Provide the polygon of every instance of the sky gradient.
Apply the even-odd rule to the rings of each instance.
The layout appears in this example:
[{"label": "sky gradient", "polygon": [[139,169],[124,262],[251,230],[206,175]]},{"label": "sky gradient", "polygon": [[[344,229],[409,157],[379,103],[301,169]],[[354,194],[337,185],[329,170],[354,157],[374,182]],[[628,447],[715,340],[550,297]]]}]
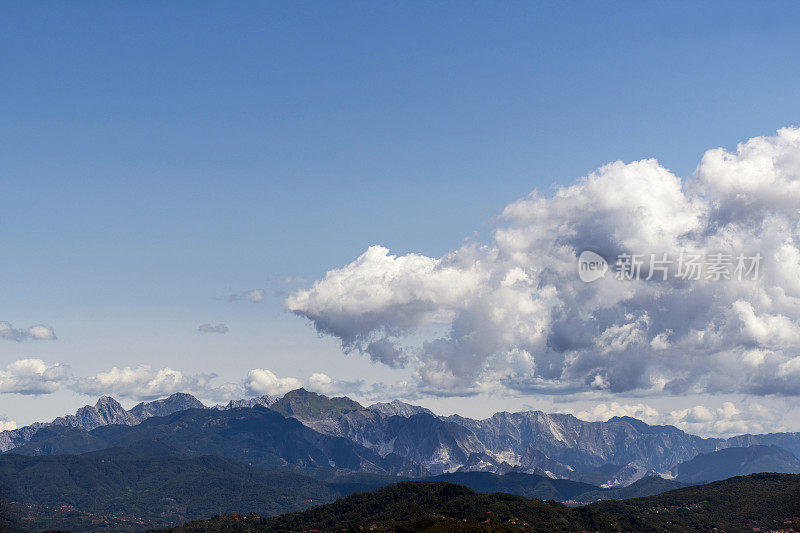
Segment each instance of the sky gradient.
[{"label": "sky gradient", "polygon": [[[336,338],[320,337],[306,320],[284,310],[285,296],[357,258],[371,245],[438,258],[470,239],[487,243],[502,209],[536,189],[547,195],[610,162],[654,158],[680,178],[691,177],[705,151],[719,146],[735,152],[737,143],[800,123],[799,6],[794,3],[510,3],[412,2],[284,3],[157,3],[2,3],[0,21],[0,237],[2,248],[0,319],[21,330],[41,323],[53,328],[57,340],[0,339],[0,369],[28,357],[63,366],[71,382],[116,368],[167,367],[193,377],[216,373],[215,383],[242,385],[253,368],[304,381],[319,371],[342,385],[329,391],[347,393],[351,382],[388,383],[411,379],[412,369],[390,369],[356,353],[344,355]],[[415,399],[436,411],[485,416],[498,409],[590,410],[600,400],[535,394]],[[0,415],[21,425],[70,412],[96,397],[66,384],[47,394],[0,394]],[[602,399],[603,404],[646,405],[665,413],[702,405],[714,412],[729,401],[741,406],[755,400],[794,413],[794,398],[762,399],[736,393],[643,398],[628,392]],[[260,302],[230,296],[263,288]],[[227,325],[227,333],[197,331],[202,324]],[[794,416],[775,422],[799,430]],[[139,399],[133,387],[124,399],[129,404]]]}]

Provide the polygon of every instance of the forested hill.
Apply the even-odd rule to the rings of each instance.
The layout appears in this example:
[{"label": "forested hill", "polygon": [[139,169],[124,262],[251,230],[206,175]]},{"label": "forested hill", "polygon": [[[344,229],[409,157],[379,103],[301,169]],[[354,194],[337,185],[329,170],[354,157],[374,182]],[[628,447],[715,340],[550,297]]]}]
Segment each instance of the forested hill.
[{"label": "forested hill", "polygon": [[222,516],[172,529],[173,533],[237,531],[348,531],[363,530],[403,532],[420,531],[438,532],[473,531],[515,531],[538,532],[579,531],[742,531],[800,528],[800,475],[782,474],[755,474],[702,485],[687,487],[654,496],[629,500],[600,502],[583,507],[568,507],[552,501],[531,500],[508,494],[481,494],[461,486],[439,482],[404,482],[367,493],[355,494],[331,503],[300,512],[269,518],[254,516]]}]

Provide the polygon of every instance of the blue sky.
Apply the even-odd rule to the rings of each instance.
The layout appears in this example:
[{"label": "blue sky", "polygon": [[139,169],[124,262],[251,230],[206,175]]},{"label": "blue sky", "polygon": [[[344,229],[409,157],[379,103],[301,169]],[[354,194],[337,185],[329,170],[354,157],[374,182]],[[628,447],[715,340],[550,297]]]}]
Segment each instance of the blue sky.
[{"label": "blue sky", "polygon": [[[705,150],[719,146],[734,149],[737,142],[800,123],[798,3],[387,2],[267,2],[5,3],[0,8],[0,241],[2,245],[0,319],[21,328],[42,322],[54,328],[59,339],[51,342],[0,342],[0,367],[25,356],[66,363],[78,376],[138,363],[220,374],[226,380],[239,380],[251,367],[268,368],[281,376],[323,371],[339,379],[385,379],[394,373],[357,356],[344,357],[333,339],[319,337],[303,320],[284,311],[281,292],[309,284],[330,269],[349,263],[371,245],[438,257],[475,235],[485,238],[503,207],[537,188],[546,192],[612,161],[654,157],[678,176],[690,176]],[[49,396],[2,395],[0,413],[21,423],[88,402],[88,397],[64,390]],[[263,303],[228,302],[228,296],[255,288],[268,289]],[[227,323],[231,332],[219,336],[197,335],[198,324]]]}]

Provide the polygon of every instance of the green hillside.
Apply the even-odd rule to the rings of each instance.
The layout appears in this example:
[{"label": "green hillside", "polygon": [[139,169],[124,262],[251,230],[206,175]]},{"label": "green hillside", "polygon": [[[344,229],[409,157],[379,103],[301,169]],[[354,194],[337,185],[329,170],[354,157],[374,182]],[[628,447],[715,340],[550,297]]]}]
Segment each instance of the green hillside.
[{"label": "green hillside", "polygon": [[168,526],[190,520],[208,517],[221,512],[234,513],[258,512],[264,516],[303,509],[318,503],[331,501],[343,493],[334,485],[290,472],[264,470],[216,456],[186,458],[172,457],[142,457],[126,450],[111,449],[82,455],[62,455],[31,457],[10,454],[0,455],[0,490],[7,507],[2,516],[23,520],[33,529],[54,529],[131,531]]},{"label": "green hillside", "polygon": [[229,516],[217,516],[211,520],[192,523],[170,530],[176,533],[236,531],[354,531],[367,530],[400,532],[405,531],[516,531],[539,532],[580,531],[748,531],[800,527],[800,475],[782,474],[756,474],[708,484],[681,488],[660,495],[621,501],[603,501],[583,507],[570,507],[554,502],[528,499],[508,494],[479,494],[465,487],[439,482],[404,482],[367,493],[355,494],[328,504],[273,518]]}]

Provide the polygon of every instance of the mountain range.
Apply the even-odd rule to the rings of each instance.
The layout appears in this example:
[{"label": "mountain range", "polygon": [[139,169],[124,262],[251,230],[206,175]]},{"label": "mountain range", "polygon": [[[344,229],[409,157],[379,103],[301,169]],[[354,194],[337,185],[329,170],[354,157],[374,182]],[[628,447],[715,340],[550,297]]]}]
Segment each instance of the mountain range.
[{"label": "mountain range", "polygon": [[694,482],[720,479],[718,474],[690,472],[700,468],[700,461],[679,467],[686,462],[730,448],[749,449],[749,462],[727,472],[733,475],[763,471],[800,472],[800,433],[788,433],[737,436],[726,439],[703,438],[670,426],[650,425],[631,417],[615,417],[603,422],[586,422],[568,414],[548,414],[540,411],[500,412],[482,421],[458,416],[437,416],[429,410],[397,400],[365,407],[348,397],[329,397],[298,388],[277,399],[269,396],[231,402],[208,408],[191,395],[178,393],[164,399],[139,404],[127,411],[114,399],[102,396],[95,405],[83,407],[75,414],[0,433],[0,451],[29,455],[88,452],[147,441],[167,445],[173,453],[217,455],[270,468],[345,470],[385,475],[432,476],[455,472],[528,473],[610,487],[624,486],[652,474]]},{"label": "mountain range", "polygon": [[417,476],[425,472],[420,467],[394,454],[382,456],[375,451],[343,438],[324,435],[305,426],[295,419],[287,417],[257,404],[254,408],[237,408],[225,410],[203,409],[189,409],[161,417],[152,417],[139,424],[130,426],[115,424],[103,426],[87,431],[79,428],[53,425],[40,429],[29,442],[10,451],[16,454],[36,456],[59,454],[78,454],[115,447],[139,449],[143,447],[156,450],[163,455],[193,456],[214,455],[229,458],[251,465],[267,468],[303,471],[327,471],[342,470],[380,474]]},{"label": "mountain range", "polygon": [[[797,434],[742,435],[728,439],[705,439],[669,426],[654,426],[630,417],[615,417],[603,422],[587,422],[566,414],[547,414],[539,411],[501,412],[483,420],[437,415],[427,409],[396,400],[366,407],[346,397],[329,397],[298,388],[279,398],[266,396],[207,407],[190,395],[180,393],[125,410],[114,398],[104,397],[72,414],[0,434],[5,451],[0,456],[0,529],[74,529],[84,531],[136,531],[160,528],[221,513],[257,513],[262,517],[301,510],[358,492],[373,491],[411,478],[428,484],[426,502],[452,493],[445,486],[504,496],[493,503],[480,496],[473,504],[513,509],[560,523],[591,524],[594,518],[553,506],[552,500],[580,507],[601,500],[626,500],[655,495],[694,484],[760,472],[800,473]],[[510,496],[552,501],[533,511]],[[469,502],[475,497],[463,492],[457,497]],[[361,520],[370,513],[355,513],[352,520]],[[465,508],[457,504],[454,517]]]},{"label": "mountain range", "polygon": [[203,404],[192,395],[183,393],[175,393],[167,398],[138,404],[128,411],[124,409],[120,403],[113,398],[103,395],[94,406],[85,406],[81,408],[73,415],[68,415],[56,418],[51,422],[39,422],[13,430],[0,431],[0,452],[4,452],[26,443],[42,428],[53,426],[77,428],[88,431],[103,426],[115,424],[130,425],[136,425],[152,416],[163,416],[176,412],[193,408],[206,408]]}]

